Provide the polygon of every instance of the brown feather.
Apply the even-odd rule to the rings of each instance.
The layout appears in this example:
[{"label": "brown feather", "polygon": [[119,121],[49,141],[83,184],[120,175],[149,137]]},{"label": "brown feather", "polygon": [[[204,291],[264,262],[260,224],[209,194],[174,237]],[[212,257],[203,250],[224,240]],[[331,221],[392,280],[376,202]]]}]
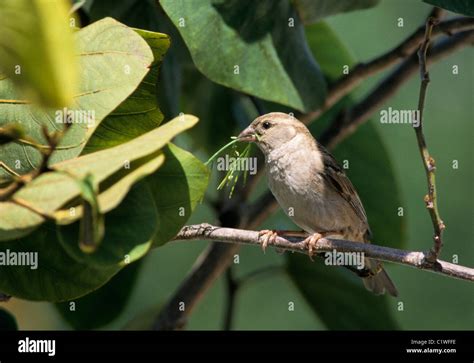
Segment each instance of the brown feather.
[{"label": "brown feather", "polygon": [[323,156],[323,162],[325,166],[325,171],[322,175],[326,180],[328,185],[332,187],[347,201],[349,205],[362,222],[367,226],[367,237],[370,238],[371,234],[365,210],[361,201],[354,187],[342,168],[340,166],[335,159],[323,145],[317,143],[317,146]]}]

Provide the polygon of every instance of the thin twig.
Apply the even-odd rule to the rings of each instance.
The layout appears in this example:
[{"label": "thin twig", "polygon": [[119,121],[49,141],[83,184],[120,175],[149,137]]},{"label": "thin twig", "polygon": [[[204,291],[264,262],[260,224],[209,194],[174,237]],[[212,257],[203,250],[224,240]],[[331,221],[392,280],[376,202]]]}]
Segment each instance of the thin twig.
[{"label": "thin twig", "polygon": [[[432,272],[450,277],[474,282],[474,269],[439,260],[432,262],[427,259],[427,255],[420,251],[407,251],[365,243],[344,240],[321,238],[316,244],[316,252],[331,252],[335,250],[339,252],[352,252],[363,253],[366,257],[388,262],[400,264]],[[213,226],[206,223],[201,224],[184,226],[174,239],[175,241],[184,240],[210,240],[243,245],[252,245],[261,247],[263,237],[256,231]],[[273,244],[269,246],[282,250],[308,254],[308,246],[301,237],[286,237],[278,236]]]},{"label": "thin twig", "polygon": [[427,257],[431,263],[437,260],[442,247],[442,232],[446,228],[440,216],[437,204],[437,194],[435,178],[435,159],[430,155],[424,135],[423,130],[423,114],[427,88],[430,81],[429,73],[427,69],[427,54],[434,26],[436,23],[435,19],[429,18],[426,24],[425,37],[418,51],[418,55],[421,81],[418,105],[418,118],[417,127],[414,127],[418,145],[426,174],[428,187],[428,193],[424,199],[432,221],[434,230],[434,244]]}]

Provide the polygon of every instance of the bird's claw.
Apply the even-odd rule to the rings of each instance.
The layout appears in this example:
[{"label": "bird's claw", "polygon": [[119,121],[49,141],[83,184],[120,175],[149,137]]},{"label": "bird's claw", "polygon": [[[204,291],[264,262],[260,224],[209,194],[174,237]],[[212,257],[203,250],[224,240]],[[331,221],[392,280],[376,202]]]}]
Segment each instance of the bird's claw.
[{"label": "bird's claw", "polygon": [[262,249],[264,253],[266,249],[268,245],[268,244],[272,244],[275,243],[276,239],[278,236],[277,232],[276,232],[272,230],[263,230],[258,232],[258,238],[263,237],[262,244]]},{"label": "bird's claw", "polygon": [[315,233],[311,235],[304,240],[305,245],[308,250],[308,254],[311,261],[314,261],[313,258],[315,248],[316,250],[316,245],[319,239],[323,238],[323,235],[319,233]]}]

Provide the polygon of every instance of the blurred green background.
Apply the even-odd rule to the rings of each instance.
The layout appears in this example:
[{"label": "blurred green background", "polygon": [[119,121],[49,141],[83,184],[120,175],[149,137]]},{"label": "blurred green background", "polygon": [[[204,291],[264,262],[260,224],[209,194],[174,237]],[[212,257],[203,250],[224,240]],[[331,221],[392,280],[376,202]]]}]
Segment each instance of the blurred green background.
[{"label": "blurred green background", "polygon": [[[425,133],[429,148],[437,163],[437,181],[440,211],[446,225],[442,258],[450,262],[456,254],[461,265],[474,266],[473,174],[474,158],[472,143],[474,136],[473,74],[474,50],[466,48],[433,65],[430,69],[431,82],[428,91],[425,109]],[[472,284],[403,266],[387,264],[386,268],[399,289],[400,297],[389,301],[393,316],[402,329],[472,329],[474,325],[474,289]],[[358,61],[369,60],[395,46],[423,23],[432,6],[418,1],[383,0],[375,8],[329,17],[327,21]],[[284,274],[275,271],[249,281],[238,291],[234,321],[234,329],[325,329],[324,325],[315,316],[299,292]],[[408,233],[407,248],[413,250],[426,250],[432,245],[432,226],[422,198],[426,193],[426,180],[416,143],[415,134],[410,125],[384,125],[376,123],[391,156],[404,201],[404,218]],[[125,310],[118,319],[104,329],[119,329],[142,313],[151,318],[173,292],[189,270],[197,256],[207,246],[208,242],[178,242],[169,244],[152,252],[144,261],[138,281]],[[20,329],[70,329],[50,303],[35,303],[12,299],[5,307],[16,315]],[[222,277],[198,305],[191,317],[188,329],[221,329],[225,303],[224,282]],[[235,275],[242,276],[263,266],[283,265],[283,257],[270,250],[264,255],[259,248],[243,247],[240,252],[240,264],[234,266]],[[415,109],[418,101],[419,78],[414,76],[381,108]],[[195,212],[190,222],[215,222],[215,217],[204,203]],[[357,90],[356,95],[359,99],[376,84],[383,74],[367,81]],[[290,225],[279,211],[266,225],[279,226]],[[404,28],[396,27],[399,17],[404,18]],[[452,65],[459,65],[459,75],[452,74]],[[287,311],[290,300],[296,305],[294,311]],[[452,169],[453,160],[458,160],[459,169]],[[384,204],[384,195],[379,195],[379,202]],[[393,210],[393,218],[399,218]]]}]

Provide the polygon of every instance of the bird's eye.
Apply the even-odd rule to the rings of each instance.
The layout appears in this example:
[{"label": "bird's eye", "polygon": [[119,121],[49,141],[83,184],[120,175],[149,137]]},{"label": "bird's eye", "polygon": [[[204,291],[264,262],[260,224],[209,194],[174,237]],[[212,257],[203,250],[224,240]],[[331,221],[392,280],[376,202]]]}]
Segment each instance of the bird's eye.
[{"label": "bird's eye", "polygon": [[268,129],[272,126],[270,122],[268,121],[264,121],[262,125],[264,129]]}]

